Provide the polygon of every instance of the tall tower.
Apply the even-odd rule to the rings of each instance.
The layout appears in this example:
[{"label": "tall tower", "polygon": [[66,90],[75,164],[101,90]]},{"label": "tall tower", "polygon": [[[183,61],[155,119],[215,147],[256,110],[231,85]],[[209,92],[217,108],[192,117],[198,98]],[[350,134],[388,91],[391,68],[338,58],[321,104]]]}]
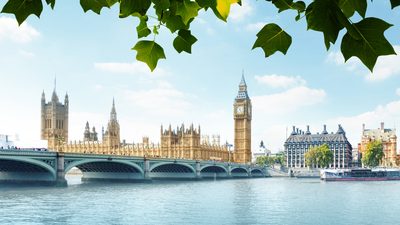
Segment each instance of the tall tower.
[{"label": "tall tower", "polygon": [[107,126],[107,129],[103,137],[103,142],[108,146],[114,148],[116,148],[120,146],[120,127],[117,118],[117,114],[116,112],[114,98],[113,101],[111,112],[110,115],[110,119]]},{"label": "tall tower", "polygon": [[57,97],[55,86],[54,88],[51,100],[47,104],[44,91],[43,91],[41,99],[41,140],[48,140],[48,148],[54,150],[56,145],[58,145],[68,141],[68,117],[69,105],[68,94],[65,95],[64,105],[60,102],[58,96]]},{"label": "tall tower", "polygon": [[239,86],[239,90],[237,96],[234,101],[234,113],[234,149],[235,147],[234,161],[240,163],[246,163],[251,162],[251,130],[252,108],[252,104],[247,92],[247,86],[244,78],[244,74],[242,74],[242,78]]}]

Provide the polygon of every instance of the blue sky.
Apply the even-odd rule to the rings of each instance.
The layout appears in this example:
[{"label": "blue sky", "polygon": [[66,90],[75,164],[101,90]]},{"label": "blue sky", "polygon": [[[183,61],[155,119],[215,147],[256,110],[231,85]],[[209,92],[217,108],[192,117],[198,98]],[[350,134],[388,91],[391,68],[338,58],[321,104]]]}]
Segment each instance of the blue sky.
[{"label": "blue sky", "polygon": [[[322,131],[323,124],[328,124],[328,132],[336,132],[338,124],[342,124],[354,148],[361,137],[361,127],[364,122],[367,128],[377,128],[382,120],[389,127],[399,126],[400,110],[400,56],[380,57],[373,75],[354,58],[345,64],[339,53],[340,43],[326,51],[321,33],[307,31],[305,22],[294,23],[295,13],[285,12],[278,15],[275,8],[263,1],[244,1],[242,7],[234,6],[227,24],[215,18],[212,11],[200,12],[200,16],[192,24],[192,33],[199,39],[192,49],[192,54],[178,54],[172,47],[173,36],[167,29],[163,28],[155,40],[164,47],[167,60],[160,60],[157,68],[152,74],[144,63],[135,61],[136,52],[130,50],[137,41],[136,28],[138,22],[137,18],[118,19],[118,6],[103,10],[100,16],[91,12],[83,13],[78,1],[57,1],[54,11],[45,6],[41,19],[32,16],[19,28],[11,15],[0,14],[0,36],[1,96],[0,133],[16,134],[28,144],[40,138],[40,97],[44,89],[48,100],[53,89],[54,77],[57,76],[57,91],[61,100],[67,91],[70,97],[70,140],[81,140],[86,120],[99,131],[107,122],[114,96],[121,129],[121,137],[129,142],[140,142],[142,136],[149,136],[154,143],[159,141],[160,125],[201,124],[202,133],[208,135],[219,134],[223,143],[227,141],[233,144],[233,101],[236,95],[241,75],[244,70],[250,96],[253,102],[253,150],[262,139],[273,152],[283,149],[287,127],[289,134],[292,124],[304,129],[308,123],[313,133]],[[279,53],[265,60],[262,49],[250,50],[263,23],[275,22],[293,36],[292,45],[286,56]],[[390,10],[390,1],[373,1],[366,16],[378,16],[395,25],[384,34],[400,54],[400,9]]]}]

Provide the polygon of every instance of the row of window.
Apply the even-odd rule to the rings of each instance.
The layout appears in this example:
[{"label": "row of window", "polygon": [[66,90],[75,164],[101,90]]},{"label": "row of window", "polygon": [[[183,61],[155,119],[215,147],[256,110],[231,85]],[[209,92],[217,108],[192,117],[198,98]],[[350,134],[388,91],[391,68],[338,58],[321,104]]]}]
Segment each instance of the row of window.
[{"label": "row of window", "polygon": [[[64,121],[62,120],[56,120],[56,127],[54,128],[59,129],[63,129],[64,127]],[[51,119],[47,119],[46,121],[45,119],[45,128],[52,128],[52,121]]]}]

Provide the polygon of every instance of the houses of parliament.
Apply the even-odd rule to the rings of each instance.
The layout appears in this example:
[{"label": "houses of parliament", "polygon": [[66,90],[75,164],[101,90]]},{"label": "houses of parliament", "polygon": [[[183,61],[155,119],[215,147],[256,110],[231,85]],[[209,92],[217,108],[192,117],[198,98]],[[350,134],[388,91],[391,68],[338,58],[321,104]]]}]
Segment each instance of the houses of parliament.
[{"label": "houses of parliament", "polygon": [[251,134],[252,104],[247,92],[247,87],[243,74],[239,85],[239,89],[233,105],[234,129],[234,150],[231,152],[228,145],[220,145],[218,140],[211,143],[206,138],[202,138],[200,126],[196,128],[192,125],[186,127],[182,125],[173,130],[170,124],[166,129],[161,125],[160,134],[160,141],[158,144],[150,143],[148,137],[143,137],[142,143],[132,144],[121,142],[120,137],[120,125],[117,118],[117,114],[114,99],[113,101],[109,120],[105,131],[102,129],[102,139],[100,142],[97,132],[94,127],[91,129],[87,121],[83,135],[83,141],[68,142],[68,132],[69,98],[67,93],[65,96],[64,103],[60,102],[55,89],[53,91],[51,101],[47,102],[43,91],[41,101],[41,139],[48,141],[48,148],[52,151],[73,153],[118,155],[148,157],[175,158],[195,160],[214,160],[230,162],[245,163],[251,162]]}]

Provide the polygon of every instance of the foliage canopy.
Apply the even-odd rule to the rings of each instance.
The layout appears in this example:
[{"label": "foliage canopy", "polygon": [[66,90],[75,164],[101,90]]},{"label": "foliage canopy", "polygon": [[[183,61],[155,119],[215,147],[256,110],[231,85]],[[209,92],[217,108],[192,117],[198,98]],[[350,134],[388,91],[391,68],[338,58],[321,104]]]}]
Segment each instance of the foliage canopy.
[{"label": "foliage canopy", "polygon": [[256,164],[263,166],[271,166],[277,163],[283,166],[285,165],[285,155],[282,153],[278,153],[274,156],[261,156],[257,157],[256,162]]},{"label": "foliage canopy", "polygon": [[310,167],[319,166],[323,168],[325,168],[329,166],[333,161],[333,154],[332,152],[327,144],[323,144],[323,145],[310,148],[308,152],[305,153],[305,155],[306,165]]},{"label": "foliage canopy", "polygon": [[380,141],[375,141],[372,141],[367,144],[366,149],[362,156],[362,162],[364,166],[371,167],[375,167],[379,165],[384,155],[382,142]]},{"label": "foliage canopy", "polygon": [[[267,4],[272,4],[277,8],[279,13],[289,10],[297,11],[297,15],[294,19],[298,21],[305,17],[308,29],[323,33],[325,46],[328,50],[332,44],[336,43],[339,34],[342,30],[346,31],[341,41],[341,51],[346,61],[353,56],[359,58],[366,67],[372,71],[379,56],[396,54],[392,46],[384,36],[384,32],[392,25],[379,18],[365,17],[368,6],[368,0],[314,0],[310,2],[289,0],[266,0]],[[190,25],[196,18],[200,10],[211,10],[216,17],[226,22],[230,12],[231,4],[241,4],[241,0],[79,0],[84,12],[91,11],[100,15],[102,8],[109,8],[119,3],[119,18],[125,18],[131,16],[139,18],[140,22],[136,29],[139,40],[132,49],[137,52],[136,59],[146,63],[151,70],[155,69],[159,60],[165,58],[164,50],[155,40],[161,26],[167,27],[173,35],[177,35],[172,44],[178,53],[184,52],[191,53],[191,47],[198,40],[190,33]],[[274,23],[268,23],[258,33],[252,49],[260,48],[265,52],[265,57],[269,57],[279,51],[286,54],[292,42],[292,37],[278,25]],[[19,24],[23,23],[29,15],[40,17],[43,9],[43,1],[53,9],[57,0],[8,0],[0,12],[14,14]],[[159,23],[150,28],[147,23],[150,17]],[[400,5],[400,0],[390,0],[392,9]],[[357,22],[353,22],[356,18],[356,13],[362,18]],[[154,38],[146,38],[153,32]]]}]

